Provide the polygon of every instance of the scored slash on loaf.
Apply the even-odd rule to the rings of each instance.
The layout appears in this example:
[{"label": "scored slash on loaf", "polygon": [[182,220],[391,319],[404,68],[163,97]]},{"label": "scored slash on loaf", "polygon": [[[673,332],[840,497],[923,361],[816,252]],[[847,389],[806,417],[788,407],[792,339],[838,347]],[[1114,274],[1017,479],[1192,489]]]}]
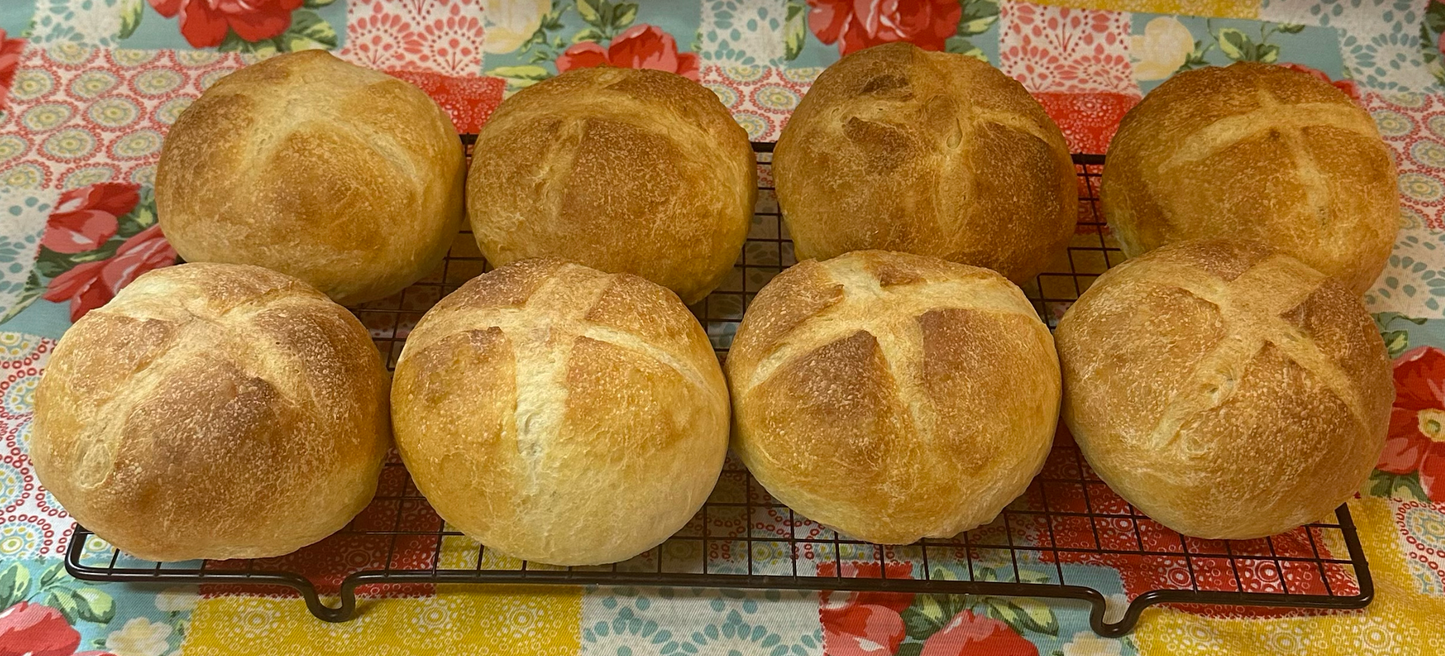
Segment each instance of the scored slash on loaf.
[{"label": "scored slash on loaf", "polygon": [[396,369],[391,405],[398,448],[420,491],[446,521],[492,548],[523,559],[558,565],[589,565],[624,560],[660,544],[693,517],[715,485],[726,453],[729,416],[728,397],[721,369],[702,328],[673,293],[631,274],[610,275],[555,259],[531,259],[477,277],[437,304],[411,332]]},{"label": "scored slash on loaf", "polygon": [[686,78],[654,70],[591,68],[571,71],[520,91],[501,105],[478,135],[467,183],[467,208],[477,244],[490,263],[500,266],[531,257],[558,257],[607,272],[635,274],[672,290],[688,305],[698,302],[730,276],[751,224],[756,194],[756,163],[747,135],[710,90]]},{"label": "scored slash on loaf", "polygon": [[1137,256],[1168,243],[1190,239],[1248,239],[1266,243],[1335,278],[1361,296],[1384,270],[1400,224],[1395,166],[1370,114],[1328,82],[1280,67],[1243,62],[1224,68],[1205,68],[1178,74],[1157,88],[1126,115],[1110,145],[1100,188],[1101,208],[1127,256]]},{"label": "scored slash on loaf", "polygon": [[35,432],[29,454],[44,485],[76,520],[128,553],[149,560],[260,558],[287,554],[340,530],[371,501],[390,440],[385,370],[364,326],[350,313],[298,279],[257,267],[219,264],[187,264],[150,271],[71,327],[54,352],[36,394]]},{"label": "scored slash on loaf", "polygon": [[1216,539],[1251,539],[1279,533],[1323,517],[1358,491],[1381,454],[1394,396],[1390,364],[1373,320],[1348,289],[1295,259],[1254,242],[1190,241],[1164,247],[1119,265],[1098,279],[1067,312],[1056,332],[1064,379],[1063,417],[1086,459],[1104,481],[1148,516],[1186,535]]},{"label": "scored slash on loaf", "polygon": [[1051,336],[1021,291],[996,272],[926,257],[879,251],[858,251],[824,262],[805,261],[776,276],[757,296],[739,328],[726,364],[735,410],[733,447],[750,471],[772,495],[804,515],[852,537],[885,544],[909,543],[924,537],[949,537],[989,521],[1025,490],[1042,466],[1053,440],[1060,398],[1059,367]]},{"label": "scored slash on loaf", "polygon": [[341,303],[350,305],[388,297],[420,279],[441,264],[461,225],[465,154],[448,115],[420,89],[391,76],[344,62],[327,52],[314,50],[279,55],[225,76],[185,110],[165,137],[155,185],[158,218],[165,236],[186,261],[254,264],[296,276]]},{"label": "scored slash on loaf", "polygon": [[1023,86],[984,62],[965,55],[925,51],[907,43],[895,43],[853,52],[825,70],[807,92],[780,135],[773,162],[778,200],[799,258],[827,259],[853,250],[880,249],[925,255],[996,270],[1019,285],[1029,282],[1065,248],[1075,229],[1078,198],[1074,167],[1061,131]]}]

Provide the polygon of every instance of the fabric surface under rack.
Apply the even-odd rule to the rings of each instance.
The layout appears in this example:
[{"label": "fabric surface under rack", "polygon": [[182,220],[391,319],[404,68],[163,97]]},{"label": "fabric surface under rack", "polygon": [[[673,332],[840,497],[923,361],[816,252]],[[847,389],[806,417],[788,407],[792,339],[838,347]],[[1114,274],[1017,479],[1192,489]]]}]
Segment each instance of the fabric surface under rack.
[{"label": "fabric surface under rack", "polygon": [[[800,516],[772,497],[732,458],[708,502],[687,526],[663,545],[628,561],[607,566],[562,568],[519,561],[493,552],[448,526],[430,508],[395,455],[384,470],[382,484],[371,506],[337,535],[292,555],[263,561],[139,563],[113,549],[84,543],[101,541],[80,529],[67,554],[66,568],[78,579],[101,582],[194,583],[242,593],[255,586],[281,584],[298,589],[313,615],[332,622],[354,618],[357,598],[383,587],[422,584],[571,584],[857,591],[997,596],[996,606],[1010,609],[1008,597],[1031,596],[1081,600],[1090,603],[1089,627],[1102,636],[1121,636],[1131,631],[1146,606],[1164,602],[1348,609],[1363,608],[1374,593],[1367,566],[1348,508],[1338,508],[1336,522],[1311,524],[1286,534],[1245,542],[1188,539],[1141,515],[1095,477],[1062,427],[1049,461],[1028,491],[990,524],[949,539],[886,547],[849,539]],[[724,358],[742,314],[758,289],[795,260],[771,185],[771,143],[756,144],[760,180],[753,228],[732,279],[693,308],[705,327],[720,358]],[[1082,206],[1088,212],[1067,252],[1025,292],[1052,324],[1093,278],[1124,258],[1098,215],[1096,188],[1103,158],[1076,156]],[[429,306],[487,267],[465,230],[437,274],[394,297],[355,308],[392,368],[411,329]],[[1147,589],[1129,598],[1121,619],[1105,621],[1107,591],[1095,587],[1094,577],[1071,566],[1100,563],[1147,582]],[[356,544],[369,545],[365,566],[357,566]],[[322,604],[319,595],[340,595],[337,604]]]},{"label": "fabric surface under rack", "polygon": [[[972,653],[1059,656],[1157,654],[1445,654],[1445,441],[1430,421],[1445,409],[1445,68],[1440,55],[1445,3],[1323,0],[682,0],[670,3],[605,0],[260,0],[244,3],[197,0],[24,0],[0,3],[0,440],[0,653],[227,654],[738,654],[951,656]],[[1386,270],[1364,297],[1394,358],[1397,393],[1386,453],[1349,511],[1375,583],[1375,600],[1360,612],[1172,604],[1148,607],[1128,636],[1100,639],[1091,628],[1093,607],[1082,602],[996,596],[621,585],[460,586],[379,581],[359,588],[356,617],[347,623],[318,622],[295,591],[223,584],[145,586],[80,582],[63,570],[78,528],[35,478],[28,456],[34,387],[63,331],[143,271],[173,263],[174,253],[155,226],[154,177],[163,135],[201,91],[229,72],[279,51],[316,47],[411,82],[436,99],[462,133],[476,133],[507,93],[587,62],[658,67],[691,77],[711,89],[756,142],[772,142],[819,72],[843,54],[895,39],[983,58],[1022,83],[1061,127],[1074,153],[1103,153],[1123,114],[1174,72],[1242,60],[1273,61],[1328,79],[1370,112],[1400,171],[1401,231]],[[970,535],[957,576],[1039,583],[1066,579],[1102,592],[1112,621],[1151,589],[1244,588],[1254,594],[1350,596],[1351,566],[1314,560],[1348,558],[1336,518],[1287,540],[1224,545],[1183,541],[1175,548],[1061,452],[1003,524]],[[395,498],[372,509],[378,531],[416,520],[415,533],[392,537],[353,535],[328,545],[331,561],[302,555],[245,564],[245,568],[301,571],[332,597],[347,573],[363,570],[511,567],[458,536],[440,536],[420,501]],[[845,553],[835,576],[900,579],[905,571],[947,571],[927,549],[927,567],[879,567],[876,553],[796,529],[759,496],[751,509],[720,505],[695,527],[709,566],[762,570],[795,545],[812,556]],[[1098,161],[1082,160],[1080,229],[1071,250],[1028,290],[1045,319],[1054,323],[1080,290],[1119,258],[1095,214]],[[737,275],[696,310],[723,349],[750,294],[792,260],[773,205],[764,203]],[[467,235],[460,235],[446,270],[389,302],[357,310],[389,358],[427,306],[486,267]],[[726,473],[716,501],[745,504],[750,485],[741,471]],[[106,566],[103,546],[85,540],[82,561]],[[155,571],[156,565],[118,560],[116,566]],[[404,482],[388,478],[392,496],[401,497]]]}]

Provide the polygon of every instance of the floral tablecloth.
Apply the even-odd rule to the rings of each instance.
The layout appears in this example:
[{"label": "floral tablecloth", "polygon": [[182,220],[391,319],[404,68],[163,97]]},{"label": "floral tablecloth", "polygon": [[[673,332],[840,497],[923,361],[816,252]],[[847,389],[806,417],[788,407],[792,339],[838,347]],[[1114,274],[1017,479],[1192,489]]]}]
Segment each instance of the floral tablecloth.
[{"label": "floral tablecloth", "polygon": [[[795,654],[1018,655],[1215,654],[1445,654],[1445,338],[1445,5],[1432,0],[742,0],[6,0],[0,4],[0,442],[0,656],[219,654]],[[1388,267],[1366,299],[1395,359],[1396,400],[1386,452],[1362,494],[1350,504],[1376,580],[1377,600],[1365,611],[1321,613],[1151,608],[1131,636],[1113,641],[1092,635],[1082,605],[1022,602],[1001,622],[972,600],[893,595],[608,588],[430,589],[365,601],[362,617],[342,625],[320,623],[295,597],[87,584],[68,578],[59,562],[74,524],[36,481],[27,456],[33,392],[55,342],[75,319],[104,303],[139,274],[175,260],[156,224],[152,187],[162,136],[181,111],[218,77],[276,52],[318,47],[417,84],[449,111],[460,131],[475,131],[508,92],[572,68],[600,65],[661,68],[691,77],[713,89],[755,140],[773,140],[817,72],[844,53],[896,39],[980,57],[1022,82],[1059,122],[1076,152],[1103,152],[1120,116],[1176,71],[1243,60],[1284,63],[1330,79],[1372,113],[1400,168],[1400,237]],[[1093,564],[1117,601],[1137,595],[1143,583]]]}]

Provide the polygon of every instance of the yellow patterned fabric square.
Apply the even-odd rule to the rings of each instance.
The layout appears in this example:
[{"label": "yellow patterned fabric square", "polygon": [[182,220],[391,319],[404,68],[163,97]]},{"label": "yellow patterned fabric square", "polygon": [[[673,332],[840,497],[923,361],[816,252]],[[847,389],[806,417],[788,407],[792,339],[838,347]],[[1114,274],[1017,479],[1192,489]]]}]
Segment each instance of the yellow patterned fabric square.
[{"label": "yellow patterned fabric square", "polygon": [[189,656],[272,656],[279,654],[294,656],[361,654],[369,656],[427,656],[460,653],[480,656],[525,654],[543,656],[577,654],[582,591],[578,588],[523,588],[510,586],[493,588],[439,586],[435,596],[414,598],[359,599],[357,618],[340,624],[326,623],[312,616],[301,599],[229,596],[202,599],[195,610],[182,652]]},{"label": "yellow patterned fabric square", "polygon": [[1163,14],[1175,14],[1189,16],[1258,19],[1260,11],[1261,0],[1032,0],[1036,4],[1099,10],[1136,12]]},{"label": "yellow patterned fabric square", "polygon": [[1299,617],[1235,619],[1215,619],[1166,608],[1147,610],[1135,634],[1140,654],[1147,656],[1226,655],[1236,656],[1312,654],[1318,656],[1431,656],[1445,653],[1445,598],[1424,593],[1409,572],[1394,522],[1392,500],[1366,496],[1348,503],[1375,581],[1375,599],[1365,610]]}]

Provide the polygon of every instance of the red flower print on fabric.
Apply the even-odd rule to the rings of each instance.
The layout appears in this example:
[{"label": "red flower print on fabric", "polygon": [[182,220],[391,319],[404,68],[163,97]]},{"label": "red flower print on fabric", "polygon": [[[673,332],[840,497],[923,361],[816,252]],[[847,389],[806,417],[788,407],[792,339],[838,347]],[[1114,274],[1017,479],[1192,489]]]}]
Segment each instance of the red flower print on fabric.
[{"label": "red flower print on fabric", "polygon": [[55,210],[50,214],[42,241],[44,247],[60,253],[74,254],[97,249],[118,231],[118,218],[132,211],[139,201],[138,185],[122,183],[100,183],[65,192],[60,196]]},{"label": "red flower print on fabric", "polygon": [[88,312],[107,303],[125,286],[147,271],[174,264],[177,254],[161,233],[159,225],[154,225],[122,242],[114,256],[108,259],[80,264],[51,280],[42,298],[52,302],[69,302],[71,322],[77,321]]},{"label": "red flower print on fabric", "polygon": [[[896,651],[906,635],[906,629],[901,613],[913,603],[914,594],[879,592],[846,592],[830,591],[824,593],[820,610],[820,618],[824,633],[825,652],[832,656],[868,656],[891,655]],[[852,578],[879,578],[883,568],[877,563],[845,563],[842,576]],[[909,564],[895,563],[887,566],[887,578],[911,578],[912,568]],[[818,567],[818,576],[837,576],[837,563],[827,562]]]},{"label": "red flower print on fabric", "polygon": [[695,80],[699,79],[699,59],[696,53],[679,53],[674,37],[654,25],[638,24],[621,33],[606,49],[596,42],[582,42],[569,47],[556,61],[557,70],[561,73],[574,69],[609,65],[621,68],[648,69],[667,71]]},{"label": "red flower print on fabric", "polygon": [[810,7],[808,18],[809,28],[820,41],[826,44],[838,43],[840,54],[844,55],[873,46],[892,42],[905,41],[927,50],[943,50],[947,39],[956,33],[962,13],[962,5],[956,0],[807,0]]},{"label": "red flower print on fabric", "polygon": [[148,0],[150,5],[163,17],[170,18],[180,15],[180,31],[190,45],[199,49],[219,46],[231,29],[246,42],[255,42],[279,36],[291,26],[291,13],[302,6],[304,0]]},{"label": "red flower print on fabric", "polygon": [[1362,99],[1357,85],[1354,81],[1349,79],[1333,80],[1324,72],[1301,64],[1293,63],[1282,63],[1281,67],[1303,73],[1332,84],[1358,103]]},{"label": "red flower print on fabric", "polygon": [[1377,468],[1393,474],[1406,474],[1418,471],[1421,487],[1433,502],[1445,502],[1445,352],[1435,347],[1422,346],[1403,353],[1394,363],[1394,376],[1396,395],[1386,444]]},{"label": "red flower print on fabric", "polygon": [[0,612],[0,656],[110,656],[102,652],[89,651],[76,654],[76,650],[81,644],[81,634],[71,626],[60,611],[49,606],[21,601]]}]

